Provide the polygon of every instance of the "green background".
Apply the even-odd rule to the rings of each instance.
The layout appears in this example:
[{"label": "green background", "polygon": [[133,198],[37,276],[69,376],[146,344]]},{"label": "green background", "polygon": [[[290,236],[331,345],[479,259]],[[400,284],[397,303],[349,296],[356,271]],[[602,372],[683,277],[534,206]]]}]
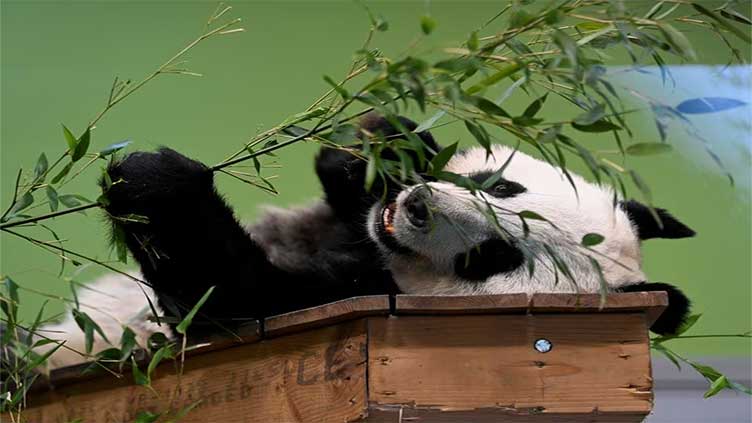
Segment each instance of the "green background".
[{"label": "green background", "polygon": [[[189,68],[205,77],[163,76],[127,100],[101,121],[93,135],[94,150],[124,139],[133,140],[130,150],[152,149],[163,144],[210,164],[218,163],[255,134],[302,110],[328,88],[321,75],[342,78],[368,30],[368,17],[357,3],[342,1],[272,2],[234,2],[232,16],[243,16],[246,32],[210,40],[190,53]],[[79,132],[103,106],[114,75],[139,80],[198,34],[216,2],[18,1],[0,2],[1,28],[1,205],[11,201],[13,180],[19,167],[31,172],[40,150],[52,159],[65,150],[60,122]],[[692,240],[651,240],[644,245],[646,271],[652,280],[679,284],[695,302],[695,311],[705,313],[694,333],[736,333],[750,330],[751,275],[750,158],[750,107],[729,113],[693,118],[738,182],[733,188],[698,144],[673,124],[670,139],[675,152],[651,158],[627,157],[626,165],[638,170],[651,186],[656,204],[673,212],[700,234]],[[368,2],[375,13],[385,16],[390,30],[376,35],[374,43],[390,56],[398,55],[413,41],[421,39],[419,19],[428,9],[438,23],[435,33],[421,41],[418,50],[459,45],[471,31],[497,12],[502,2],[439,1],[431,2]],[[320,194],[312,166],[316,145],[298,144],[278,153],[279,169],[270,169],[280,196],[271,196],[225,177],[217,176],[219,186],[243,219],[254,219],[263,204],[287,206],[309,202]],[[70,296],[70,285],[57,276],[59,259],[5,233],[1,239],[2,271],[23,286],[21,315],[32,319],[45,297],[30,290],[56,296]],[[51,223],[71,249],[83,251],[102,260],[113,260],[107,245],[104,221],[97,212],[64,216]],[[717,95],[722,83],[710,77],[711,71],[696,67],[694,72],[677,69],[677,89],[665,89],[656,74],[623,79],[653,96],[672,102],[699,95]],[[751,342],[739,339],[717,339],[705,341],[678,341],[677,350],[691,354],[750,355]],[[729,53],[714,35],[689,31],[702,64],[725,64]],[[96,198],[98,169],[94,168],[60,191]],[[740,81],[725,89],[744,101],[750,101],[750,67],[736,68]],[[644,115],[632,120],[637,130],[634,142],[658,140],[653,122]],[[460,125],[447,125],[433,132],[444,145],[459,139],[469,144],[468,135]],[[579,113],[551,100],[543,112],[551,120],[566,120]],[[614,149],[612,139],[569,133],[593,148]],[[532,98],[519,91],[505,103],[505,109],[520,113]],[[75,280],[88,281],[99,272],[92,267],[83,271]],[[53,299],[46,310],[51,313],[63,311],[63,303]],[[50,240],[49,234],[25,228],[26,233]],[[496,133],[503,141],[512,142],[507,135]],[[738,45],[749,59],[748,46]],[[613,65],[624,63],[615,55]]]}]

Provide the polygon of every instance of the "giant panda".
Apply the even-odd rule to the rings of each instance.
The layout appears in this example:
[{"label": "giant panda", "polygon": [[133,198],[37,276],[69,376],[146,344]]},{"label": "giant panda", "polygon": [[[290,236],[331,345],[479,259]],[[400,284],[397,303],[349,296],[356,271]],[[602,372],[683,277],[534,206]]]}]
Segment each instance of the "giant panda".
[{"label": "giant panda", "polygon": [[[215,189],[211,170],[205,165],[164,147],[156,152],[136,152],[112,163],[108,169],[109,180],[107,214],[113,230],[122,236],[141,270],[129,276],[109,274],[78,293],[80,308],[98,322],[113,345],[119,345],[123,324],[134,330],[141,346],[152,333],[161,332],[173,338],[171,326],[148,319],[154,310],[146,297],[151,297],[158,313],[179,317],[212,286],[217,286],[199,313],[191,330],[217,331],[215,322],[228,326],[239,319],[262,318],[358,295],[402,293],[440,295],[467,295],[550,292],[599,292],[602,278],[588,258],[597,260],[611,292],[665,290],[669,295],[669,307],[650,329],[658,334],[674,333],[687,316],[690,301],[673,285],[650,282],[641,269],[641,241],[653,238],[685,238],[695,233],[663,209],[656,209],[659,220],[645,204],[620,199],[610,187],[593,184],[574,174],[570,182],[559,168],[499,144],[490,149],[472,148],[455,153],[444,170],[479,183],[494,177],[494,182],[475,192],[448,182],[432,180],[421,167],[411,184],[380,177],[367,192],[364,181],[367,166],[363,159],[344,149],[322,147],[314,163],[325,197],[304,207],[289,209],[268,208],[258,222],[243,227],[228,204]],[[84,337],[71,316],[62,322],[44,327],[39,332],[67,341],[49,360],[51,369],[83,362]],[[415,123],[403,117],[389,119],[371,114],[362,121],[359,136],[390,142],[417,128]],[[418,133],[428,160],[442,149],[429,132]],[[546,251],[553,251],[569,268],[576,284],[559,274]],[[584,234],[599,233],[605,238],[586,255],[581,243]],[[547,219],[519,219],[520,212],[530,210]],[[93,353],[111,347],[98,334]],[[386,148],[382,160],[397,159]],[[129,219],[130,215],[145,216],[149,220]],[[505,165],[501,179],[493,175]]]}]

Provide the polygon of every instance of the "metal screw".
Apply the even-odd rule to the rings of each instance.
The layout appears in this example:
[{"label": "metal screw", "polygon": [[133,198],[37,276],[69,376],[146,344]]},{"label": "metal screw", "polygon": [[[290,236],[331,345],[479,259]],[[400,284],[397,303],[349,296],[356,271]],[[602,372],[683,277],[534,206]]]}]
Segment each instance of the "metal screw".
[{"label": "metal screw", "polygon": [[541,353],[545,353],[550,352],[553,347],[553,345],[549,340],[542,338],[535,341],[534,346],[535,350]]}]

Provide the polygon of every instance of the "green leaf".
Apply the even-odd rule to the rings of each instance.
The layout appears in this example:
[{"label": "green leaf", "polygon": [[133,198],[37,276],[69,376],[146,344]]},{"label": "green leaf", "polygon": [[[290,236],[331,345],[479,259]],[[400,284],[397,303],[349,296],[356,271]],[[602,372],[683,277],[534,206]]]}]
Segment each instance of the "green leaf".
[{"label": "green leaf", "polygon": [[676,366],[677,370],[681,371],[681,366],[678,360],[672,351],[668,349],[660,343],[651,343],[651,348],[661,353],[668,359]]},{"label": "green leaf", "polygon": [[372,157],[368,162],[366,169],[365,182],[365,187],[366,191],[370,192],[370,190],[374,183],[377,173],[377,165],[376,167],[377,157]]},{"label": "green leaf", "polygon": [[576,117],[573,121],[576,124],[585,126],[596,122],[602,119],[605,115],[605,104],[598,104],[588,111]]},{"label": "green leaf", "polygon": [[146,374],[148,379],[151,380],[154,371],[164,358],[168,358],[172,356],[171,346],[169,344],[160,348],[152,357],[148,365]]},{"label": "green leaf", "polygon": [[68,147],[68,151],[71,153],[75,150],[77,143],[78,145],[78,141],[76,138],[68,128],[63,124],[62,126],[64,134]]},{"label": "green leaf", "polygon": [[533,211],[529,210],[524,210],[518,213],[519,218],[528,219],[545,221],[549,221],[548,220],[539,214]]},{"label": "green leaf", "polygon": [[50,185],[48,185],[45,191],[48,199],[50,210],[53,212],[57,211],[59,203],[58,200],[58,195],[55,189]]},{"label": "green leaf", "polygon": [[697,58],[696,54],[691,44],[684,34],[669,24],[664,22],[657,27],[663,35],[665,39],[674,50],[678,54],[691,60],[696,60]]},{"label": "green leaf", "polygon": [[589,233],[585,235],[584,235],[581,241],[581,245],[588,247],[597,245],[603,242],[605,238],[601,235],[596,233]]},{"label": "green leaf", "polygon": [[430,16],[426,15],[425,15],[421,17],[421,21],[420,23],[422,32],[426,35],[427,35],[431,34],[434,30],[437,24],[435,20]]},{"label": "green leaf", "polygon": [[431,165],[432,173],[437,173],[443,170],[445,166],[455,153],[458,146],[458,142],[456,142],[442,149],[431,161]]},{"label": "green leaf", "polygon": [[693,314],[687,318],[684,322],[677,330],[675,336],[679,336],[685,333],[695,325],[702,315],[703,314]]},{"label": "green leaf", "polygon": [[48,161],[45,153],[41,153],[37,161],[35,168],[34,174],[34,178],[35,182],[44,182],[44,177],[48,169]]},{"label": "green leaf", "polygon": [[575,123],[574,122],[571,124],[573,128],[583,132],[595,132],[595,133],[612,131],[621,129],[621,127],[605,120],[600,120],[588,125],[583,125]]},{"label": "green leaf", "polygon": [[542,107],[546,100],[548,94],[546,94],[532,102],[524,111],[522,116],[530,118],[534,117],[539,111]]},{"label": "green leaf", "polygon": [[145,386],[149,386],[151,382],[147,375],[146,375],[139,369],[134,357],[132,355],[131,359],[132,367],[132,373],[134,381],[137,385]]},{"label": "green leaf", "polygon": [[129,145],[132,141],[127,140],[120,142],[111,144],[99,152],[99,157],[105,157],[110,155],[116,152],[121,150]]},{"label": "green leaf", "polygon": [[491,142],[488,134],[485,129],[480,125],[468,120],[469,121],[465,121],[465,125],[468,130],[473,136],[480,145],[485,148],[486,152],[490,155],[491,147]]},{"label": "green leaf", "polygon": [[693,8],[699,12],[711,18],[717,22],[725,29],[731,32],[739,38],[747,43],[752,43],[752,39],[749,34],[742,31],[737,28],[725,20],[719,17],[714,13],[700,4],[698,3],[692,3]]},{"label": "green leaf", "polygon": [[85,334],[85,350],[86,354],[90,354],[93,348],[94,336],[94,332],[100,335],[102,339],[109,343],[109,341],[99,325],[95,322],[84,312],[77,309],[71,310],[75,321],[79,327]]},{"label": "green leaf", "polygon": [[159,349],[168,344],[169,340],[164,333],[160,332],[155,332],[157,333],[152,334],[147,341],[147,347],[150,351],[154,351]]},{"label": "green leaf", "polygon": [[672,151],[672,148],[670,144],[662,143],[638,143],[628,146],[625,150],[626,153],[635,156],[643,156],[659,154],[666,153]]},{"label": "green leaf", "polygon": [[[641,192],[645,198],[649,201],[652,197],[651,191],[649,187],[646,183],[640,176],[638,173],[633,170],[629,170],[630,176],[635,185]],[[652,214],[656,217],[658,217],[653,210]]]},{"label": "green leaf", "polygon": [[351,98],[350,93],[344,88],[330,77],[325,75],[323,78],[344,100],[347,100]]},{"label": "green leaf", "polygon": [[730,388],[729,380],[723,375],[719,377],[714,381],[713,381],[709,389],[704,393],[704,398],[708,398],[714,396],[722,390],[726,388]]},{"label": "green leaf", "polygon": [[149,411],[140,411],[137,415],[134,423],[152,423],[157,421],[162,415],[160,412],[160,414],[156,414],[152,413]]},{"label": "green leaf", "polygon": [[378,31],[383,32],[387,31],[389,29],[389,25],[387,21],[385,20],[383,16],[378,16],[374,21],[374,26]]},{"label": "green leaf", "polygon": [[81,205],[81,203],[78,199],[77,196],[70,194],[67,194],[63,195],[59,195],[58,198],[59,202],[66,206],[67,207],[75,207]]},{"label": "green leaf", "polygon": [[723,9],[719,11],[721,15],[726,18],[732,20],[748,25],[752,25],[752,21],[748,18],[740,13],[732,9]]},{"label": "green leaf", "polygon": [[578,58],[578,48],[577,44],[575,40],[561,30],[555,30],[553,37],[553,41],[569,59],[573,67],[576,67],[578,63],[577,56]]},{"label": "green leaf", "polygon": [[179,334],[185,334],[189,326],[191,325],[193,318],[200,308],[206,301],[214,290],[214,285],[207,290],[207,291],[201,298],[193,307],[185,317],[175,329]]},{"label": "green leaf", "polygon": [[469,50],[473,51],[477,51],[479,47],[478,31],[472,31],[467,42],[467,46]]},{"label": "green leaf", "polygon": [[26,192],[21,198],[19,198],[9,212],[9,216],[14,216],[26,208],[33,204],[34,200],[33,196],[30,192]]},{"label": "green leaf", "polygon": [[520,8],[514,12],[510,18],[509,23],[509,28],[512,29],[521,27],[526,25],[532,21],[535,17],[524,9]]},{"label": "green leaf", "polygon": [[126,237],[125,232],[122,225],[113,225],[112,238],[112,242],[119,262],[123,263],[127,263],[127,256]]},{"label": "green leaf", "polygon": [[597,31],[605,28],[611,25],[608,23],[592,22],[588,21],[586,22],[582,22],[575,25],[576,28],[582,31]]},{"label": "green leaf", "polygon": [[8,297],[11,301],[0,301],[0,307],[8,318],[8,320],[14,324],[17,320],[17,308],[19,304],[18,285],[8,276],[4,276],[3,281]]},{"label": "green leaf", "polygon": [[483,112],[490,115],[495,115],[505,117],[511,117],[505,110],[493,102],[485,98],[477,96],[470,97],[470,101]]},{"label": "green leaf", "polygon": [[136,338],[135,334],[129,327],[125,326],[122,333],[120,345],[120,355],[119,359],[121,362],[127,360],[130,356],[132,352],[136,345]]},{"label": "green leaf", "polygon": [[87,152],[89,147],[91,134],[90,133],[90,128],[87,128],[85,132],[81,136],[78,141],[71,155],[72,161],[75,162],[82,158]]},{"label": "green leaf", "polygon": [[70,171],[74,163],[70,162],[65,165],[65,166],[51,181],[52,185],[57,183],[65,177]]},{"label": "green leaf", "polygon": [[495,73],[487,77],[476,84],[467,89],[467,94],[474,94],[486,88],[494,85],[505,78],[510,76],[514,74],[519,71],[523,67],[518,63],[514,63],[507,65]]}]

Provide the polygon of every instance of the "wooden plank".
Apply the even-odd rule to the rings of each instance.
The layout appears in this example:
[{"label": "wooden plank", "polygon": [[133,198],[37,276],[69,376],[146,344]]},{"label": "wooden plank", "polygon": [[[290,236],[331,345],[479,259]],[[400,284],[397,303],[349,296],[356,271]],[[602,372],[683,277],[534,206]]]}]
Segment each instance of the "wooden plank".
[{"label": "wooden plank", "polygon": [[186,361],[184,374],[179,379],[171,362],[158,367],[152,386],[158,397],[144,387],[131,385],[130,377],[117,381],[111,375],[76,384],[47,393],[34,395],[25,414],[29,421],[44,423],[67,421],[82,418],[84,422],[100,423],[133,421],[138,411],[147,410],[154,412],[180,408],[201,400],[201,404],[180,422],[277,422],[341,422],[354,420],[363,416],[366,406],[366,323],[361,319],[346,323],[196,356]]},{"label": "wooden plank", "polygon": [[[581,313],[577,314],[434,316],[401,316],[385,318],[369,318],[369,403],[372,410],[378,407],[408,405],[440,412],[500,409],[511,415],[541,415],[539,421],[547,421],[548,414],[612,415],[646,416],[652,405],[652,386],[647,331],[644,316],[638,313],[610,314]],[[554,347],[549,353],[540,353],[533,348],[535,341],[542,338],[550,340]]]},{"label": "wooden plank", "polygon": [[370,296],[355,297],[319,306],[270,317],[264,320],[264,335],[270,337],[296,332],[312,328],[325,326],[344,321],[374,315],[385,315],[389,313],[389,297],[385,294],[384,295]]},{"label": "wooden plank", "polygon": [[629,423],[642,422],[645,418],[644,414],[626,413],[618,413],[600,414],[596,412],[589,414],[558,414],[552,413],[538,414],[534,413],[528,414],[516,414],[505,411],[503,407],[468,410],[439,410],[430,408],[407,406],[374,406],[369,408],[367,417],[358,421],[365,423],[451,423],[463,422],[484,423],[576,423],[591,422],[614,423]]},{"label": "wooden plank", "polygon": [[397,295],[395,308],[396,314],[464,314],[499,313],[526,313],[529,301],[527,294],[504,294],[502,295],[464,296],[434,296],[412,295]]},{"label": "wooden plank", "polygon": [[[226,332],[217,333],[200,337],[189,337],[189,349],[186,353],[186,358],[243,344],[255,342],[261,339],[259,321],[248,321],[233,330],[234,336]],[[49,380],[40,377],[29,392],[51,389],[51,387],[59,388],[75,382],[81,382],[103,376],[104,371],[91,371],[84,373],[84,370],[90,367],[91,363],[82,364],[55,369],[50,374]],[[147,364],[150,359],[144,350],[135,350],[134,355],[141,366]]]},{"label": "wooden plank", "polygon": [[668,294],[664,291],[649,291],[651,292],[610,293],[606,298],[606,302],[601,309],[601,294],[562,294],[540,293],[532,295],[529,311],[533,313],[588,312],[628,312],[633,311],[645,313],[648,327],[658,318],[668,305]]}]

